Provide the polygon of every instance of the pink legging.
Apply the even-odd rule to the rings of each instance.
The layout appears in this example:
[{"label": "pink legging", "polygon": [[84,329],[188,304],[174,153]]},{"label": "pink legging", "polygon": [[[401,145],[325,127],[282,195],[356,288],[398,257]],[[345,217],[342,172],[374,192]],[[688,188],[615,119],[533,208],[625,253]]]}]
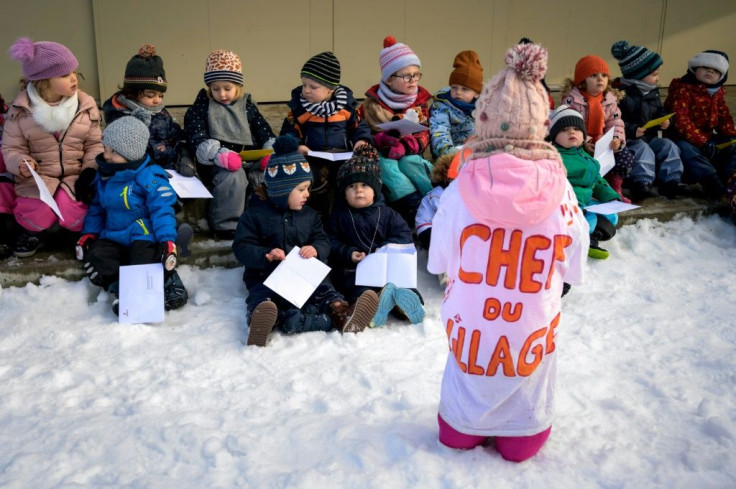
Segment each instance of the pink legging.
[{"label": "pink legging", "polygon": [[37,198],[17,197],[14,212],[16,220],[22,227],[31,232],[37,233],[49,228],[58,221],[61,226],[71,231],[77,232],[81,231],[88,206],[73,199],[60,186],[55,193],[54,198],[64,219],[60,220],[47,204]]},{"label": "pink legging", "polygon": [[15,203],[14,184],[9,182],[0,182],[0,213],[8,214],[12,214]]},{"label": "pink legging", "polygon": [[[521,462],[530,458],[536,454],[545,443],[549,436],[551,427],[544,431],[531,436],[503,437],[499,436],[495,437],[495,448],[504,459],[515,462]],[[485,436],[470,435],[459,432],[446,423],[442,417],[438,413],[439,432],[439,441],[450,448],[463,449],[472,449],[486,442],[490,438]]]}]

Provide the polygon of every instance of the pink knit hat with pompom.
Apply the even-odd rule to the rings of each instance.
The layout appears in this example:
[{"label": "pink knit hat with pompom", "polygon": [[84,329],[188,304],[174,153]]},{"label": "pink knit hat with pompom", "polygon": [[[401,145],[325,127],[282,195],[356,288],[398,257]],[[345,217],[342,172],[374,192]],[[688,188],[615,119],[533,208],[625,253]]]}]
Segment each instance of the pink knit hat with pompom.
[{"label": "pink knit hat with pompom", "polygon": [[383,43],[383,48],[380,53],[379,60],[382,75],[382,79],[385,83],[390,76],[396,73],[402,69],[409,66],[416,66],[421,67],[421,62],[417,56],[408,45],[398,42],[393,36],[385,36]]},{"label": "pink knit hat with pompom", "polygon": [[75,71],[79,64],[77,59],[67,47],[59,43],[47,41],[33,42],[31,38],[24,37],[16,40],[9,49],[10,57],[21,62],[23,76],[30,81],[34,81],[64,76]]}]

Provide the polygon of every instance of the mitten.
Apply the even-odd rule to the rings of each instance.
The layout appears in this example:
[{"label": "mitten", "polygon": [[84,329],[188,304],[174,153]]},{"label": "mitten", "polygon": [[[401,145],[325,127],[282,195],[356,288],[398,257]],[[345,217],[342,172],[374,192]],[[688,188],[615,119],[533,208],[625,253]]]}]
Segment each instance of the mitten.
[{"label": "mitten", "polygon": [[177,252],[175,243],[172,241],[165,241],[160,243],[159,244],[159,250],[161,261],[166,271],[172,271],[176,267],[177,263]]},{"label": "mitten", "polygon": [[398,160],[405,155],[406,151],[399,138],[392,135],[392,131],[385,131],[376,134],[374,137],[374,141],[381,152],[389,158]]},{"label": "mitten", "polygon": [[88,233],[81,236],[77,242],[75,248],[75,256],[78,261],[84,261],[86,254],[90,247],[92,243],[96,238],[95,234]]},{"label": "mitten", "polygon": [[201,163],[207,165],[212,165],[215,159],[218,155],[218,152],[221,148],[220,141],[213,139],[207,139],[198,145],[196,151],[196,159]]},{"label": "mitten", "polygon": [[708,160],[712,160],[717,154],[718,150],[714,142],[710,141],[699,148],[704,157],[708,159]]},{"label": "mitten", "polygon": [[217,157],[215,160],[215,164],[229,171],[233,172],[238,170],[242,168],[242,160],[239,154],[233,151],[229,150],[225,148],[221,148],[218,153]]},{"label": "mitten", "polygon": [[75,182],[75,195],[77,201],[89,205],[93,200],[95,193],[95,189],[93,185],[93,182],[97,173],[97,170],[93,168],[84,168]]},{"label": "mitten", "polygon": [[420,146],[418,141],[414,137],[410,135],[404,135],[400,140],[405,149],[405,154],[418,154],[420,150]]},{"label": "mitten", "polygon": [[264,172],[271,158],[272,154],[269,154],[260,159],[260,169]]}]

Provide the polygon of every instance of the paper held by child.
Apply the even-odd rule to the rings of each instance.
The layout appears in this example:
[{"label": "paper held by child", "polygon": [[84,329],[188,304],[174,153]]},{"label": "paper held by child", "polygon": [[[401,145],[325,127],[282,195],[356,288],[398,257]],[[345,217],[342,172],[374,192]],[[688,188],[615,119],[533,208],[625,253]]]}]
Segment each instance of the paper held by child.
[{"label": "paper held by child", "polygon": [[156,323],[165,321],[163,264],[159,263],[150,264],[123,266],[119,267],[119,323],[123,324],[140,323]]},{"label": "paper held by child", "polygon": [[212,194],[207,189],[204,185],[196,176],[186,177],[173,170],[166,170],[166,171],[170,178],[169,182],[176,193],[180,198],[213,198]]},{"label": "paper held by child", "polygon": [[401,288],[417,288],[417,252],[413,244],[388,244],[365,256],[358,264],[356,270],[356,285],[381,287],[390,282]]},{"label": "paper held by child", "polygon": [[633,204],[629,204],[619,201],[610,201],[610,202],[591,205],[584,208],[586,211],[591,212],[597,214],[605,215],[616,214],[627,211],[635,209],[641,207]]},{"label": "paper held by child", "polygon": [[615,166],[615,162],[613,150],[609,147],[613,140],[614,130],[613,126],[608,132],[601,136],[595,144],[594,158],[600,163],[600,173],[602,177]]},{"label": "paper held by child", "polygon": [[377,125],[379,128],[387,131],[392,130],[398,130],[401,136],[410,135],[415,133],[429,130],[428,126],[423,125],[405,118],[378,124]]},{"label": "paper held by child", "polygon": [[669,119],[674,116],[674,113],[670,113],[662,117],[654,119],[649,121],[645,124],[642,127],[643,131],[653,127],[658,126]]},{"label": "paper held by child", "polygon": [[348,160],[353,155],[353,151],[337,151],[333,152],[329,151],[313,151],[308,151],[308,156],[314,157],[331,161],[341,161]]},{"label": "paper held by child", "polygon": [[727,147],[731,145],[736,144],[736,139],[732,139],[734,140],[729,141],[716,145],[716,148],[719,150],[725,149]]},{"label": "paper held by child", "polygon": [[304,258],[299,255],[300,247],[294,247],[287,255],[285,260],[280,263],[264,282],[266,286],[300,309],[329,272],[331,268],[316,258]]},{"label": "paper held by child", "polygon": [[242,159],[246,161],[258,160],[272,153],[273,153],[273,149],[260,149],[256,150],[245,150],[240,152],[239,154]]},{"label": "paper held by child", "polygon": [[48,205],[61,221],[65,221],[56,202],[53,198],[44,182],[37,172],[35,172],[28,161],[24,159],[23,161],[30,172],[39,190],[40,200]]}]

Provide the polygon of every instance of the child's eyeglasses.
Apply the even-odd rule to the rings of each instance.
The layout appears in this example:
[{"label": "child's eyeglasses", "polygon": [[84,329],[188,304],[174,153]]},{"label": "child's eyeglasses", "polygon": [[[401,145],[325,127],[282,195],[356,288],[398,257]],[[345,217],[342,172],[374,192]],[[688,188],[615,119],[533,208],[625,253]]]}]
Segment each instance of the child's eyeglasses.
[{"label": "child's eyeglasses", "polygon": [[422,77],[422,73],[417,73],[413,74],[397,75],[392,75],[393,78],[398,78],[402,79],[405,83],[409,83],[413,80],[420,80]]}]

